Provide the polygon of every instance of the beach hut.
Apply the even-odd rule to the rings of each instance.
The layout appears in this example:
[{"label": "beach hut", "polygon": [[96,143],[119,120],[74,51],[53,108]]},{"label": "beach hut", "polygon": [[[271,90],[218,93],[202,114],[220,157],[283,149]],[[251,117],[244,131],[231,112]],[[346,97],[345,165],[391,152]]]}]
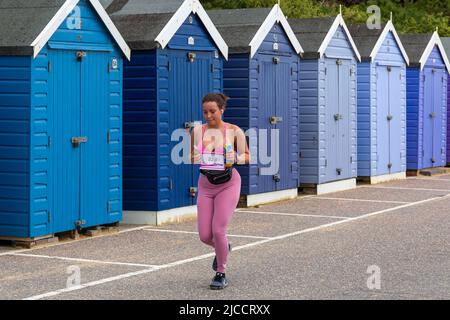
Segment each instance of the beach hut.
[{"label": "beach hut", "polygon": [[[119,1],[115,0],[106,9],[133,51],[131,61],[124,64],[124,222],[131,223],[159,224],[179,221],[196,215],[197,180],[200,168],[189,164],[189,143],[186,152],[176,151],[182,140],[181,130],[192,128],[197,123],[202,123],[203,117],[201,105],[202,96],[210,92],[219,92],[223,91],[222,74],[222,60],[228,56],[228,48],[198,0],[175,1],[171,0],[162,0],[149,1],[137,0]],[[174,159],[174,153],[188,159]]]},{"label": "beach hut", "polygon": [[408,174],[416,175],[420,170],[446,166],[447,130],[447,76],[450,65],[438,33],[434,32],[433,34],[424,34],[402,35],[400,37],[410,59],[410,65],[407,70],[407,166]]},{"label": "beach hut", "polygon": [[28,241],[49,237],[57,233],[118,222],[122,219],[122,148],[121,144],[122,128],[122,59],[130,56],[130,50],[98,0],[34,0],[30,1],[3,1],[0,10],[0,19],[3,25],[0,40],[0,237]]},{"label": "beach hut", "polygon": [[358,178],[373,183],[378,183],[398,179],[406,179],[406,67],[409,63],[409,59],[392,22],[388,21],[381,29],[369,29],[366,24],[349,26],[350,31],[361,55],[362,62],[358,64],[357,98],[358,104],[358,119],[357,123],[358,131],[358,141],[357,145],[358,151]]},{"label": "beach hut", "polygon": [[357,165],[357,131],[356,86],[357,64],[360,60],[360,55],[341,14],[335,18],[289,19],[289,23],[300,42],[304,50],[303,58],[300,63],[299,80],[299,144],[300,152],[299,183],[303,190],[312,188],[319,194],[356,187]]},{"label": "beach hut", "polygon": [[[450,77],[448,77],[447,92],[447,144],[447,158],[446,163],[447,161],[447,166],[450,166]],[[450,37],[445,37],[447,38],[441,38],[444,47],[446,51],[447,57],[450,57]]]},{"label": "beach hut", "polygon": [[[229,46],[229,59],[224,64],[224,93],[230,97],[224,120],[238,125],[245,130],[251,128],[252,132],[248,132],[251,148],[251,156],[254,163],[248,166],[237,166],[242,178],[241,206],[249,206],[296,197],[298,193],[298,75],[299,55],[302,51],[300,44],[291,29],[280,7],[277,3],[273,8],[222,10],[212,10],[207,12]],[[265,163],[259,156],[271,156],[270,163]],[[263,150],[267,150],[264,155],[260,154]]]}]

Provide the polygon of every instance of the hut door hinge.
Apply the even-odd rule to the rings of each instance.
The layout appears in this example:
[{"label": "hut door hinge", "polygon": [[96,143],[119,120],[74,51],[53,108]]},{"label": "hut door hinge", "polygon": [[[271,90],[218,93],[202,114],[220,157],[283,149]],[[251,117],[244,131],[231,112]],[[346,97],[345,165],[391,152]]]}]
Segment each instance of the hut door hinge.
[{"label": "hut door hinge", "polygon": [[329,166],[328,165],[328,162],[326,158],[325,160],[325,167]]},{"label": "hut door hinge", "polygon": [[173,190],[173,181],[170,177],[169,182],[169,190]]},{"label": "hut door hinge", "polygon": [[49,61],[48,64],[48,72],[51,73],[51,61]]},{"label": "hut door hinge", "polygon": [[327,75],[327,68],[325,68],[324,71],[325,75]]},{"label": "hut door hinge", "polygon": [[353,68],[350,68],[350,76],[353,76],[354,72]]},{"label": "hut door hinge", "polygon": [[167,66],[169,73],[171,71],[172,67],[171,62],[169,61]]},{"label": "hut door hinge", "polygon": [[260,66],[258,63],[257,68],[257,72],[259,75],[260,71]]},{"label": "hut door hinge", "polygon": [[50,149],[51,146],[51,141],[52,143],[51,139],[51,136],[48,136],[48,146]]},{"label": "hut door hinge", "polygon": [[107,204],[107,212],[109,213],[111,209],[110,201],[108,201]]},{"label": "hut door hinge", "polygon": [[353,157],[350,157],[350,162],[352,165],[353,161]]},{"label": "hut door hinge", "polygon": [[111,71],[111,67],[109,62],[108,64],[108,73],[112,72]]},{"label": "hut door hinge", "polygon": [[48,211],[48,223],[51,223],[51,211]]},{"label": "hut door hinge", "polygon": [[108,130],[107,135],[107,139],[108,145],[110,143],[111,139],[111,135],[110,130]]},{"label": "hut door hinge", "polygon": [[294,73],[294,69],[292,66],[291,68],[291,75],[292,77]]},{"label": "hut door hinge", "polygon": [[215,71],[215,65],[213,62],[211,65],[211,72],[214,73]]}]

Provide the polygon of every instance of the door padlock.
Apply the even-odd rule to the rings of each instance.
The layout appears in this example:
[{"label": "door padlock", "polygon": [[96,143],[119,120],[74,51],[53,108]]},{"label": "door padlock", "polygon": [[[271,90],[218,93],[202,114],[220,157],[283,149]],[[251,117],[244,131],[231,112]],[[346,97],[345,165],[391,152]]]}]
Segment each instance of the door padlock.
[{"label": "door padlock", "polygon": [[86,52],[82,51],[77,51],[76,55],[77,59],[77,61],[81,62],[86,56],[87,55]]},{"label": "door padlock", "polygon": [[431,112],[429,115],[429,117],[433,119],[433,117],[434,119],[436,115],[435,112]]},{"label": "door padlock", "polygon": [[344,117],[340,114],[335,114],[334,116],[334,120],[337,121],[344,119],[342,118]]},{"label": "door padlock", "polygon": [[78,146],[82,143],[87,143],[88,139],[87,137],[73,137],[71,138],[71,142],[74,148],[75,147],[80,147]]},{"label": "door padlock", "polygon": [[338,168],[336,169],[337,175],[341,175],[342,171],[342,169]]},{"label": "door padlock", "polygon": [[390,163],[387,165],[388,169],[390,169],[394,166],[392,165],[394,164]]},{"label": "door padlock", "polygon": [[281,179],[280,174],[275,174],[274,176],[273,174],[273,179],[275,182],[279,182]]},{"label": "door padlock", "polygon": [[387,118],[388,121],[390,121],[394,118],[393,117],[392,115],[388,115]]}]

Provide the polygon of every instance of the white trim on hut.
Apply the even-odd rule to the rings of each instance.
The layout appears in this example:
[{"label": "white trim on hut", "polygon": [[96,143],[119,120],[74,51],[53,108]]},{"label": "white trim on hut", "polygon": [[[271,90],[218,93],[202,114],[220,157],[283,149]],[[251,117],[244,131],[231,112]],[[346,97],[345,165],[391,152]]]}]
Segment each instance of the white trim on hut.
[{"label": "white trim on hut", "polygon": [[[31,44],[33,48],[33,57],[35,58],[44,47],[63,22],[70,14],[78,4],[80,0],[67,0],[61,7],[55,15],[37,37]],[[122,36],[113,23],[105,10],[98,0],[88,0],[91,4],[110,33],[125,56],[126,56],[129,61],[131,56],[131,51]]]}]

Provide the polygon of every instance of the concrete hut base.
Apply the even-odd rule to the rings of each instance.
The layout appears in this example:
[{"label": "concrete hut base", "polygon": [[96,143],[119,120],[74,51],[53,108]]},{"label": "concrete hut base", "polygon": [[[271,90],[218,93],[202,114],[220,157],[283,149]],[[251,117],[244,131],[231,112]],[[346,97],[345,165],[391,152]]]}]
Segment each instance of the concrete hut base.
[{"label": "concrete hut base", "polygon": [[398,173],[395,173],[391,174],[383,175],[368,177],[358,177],[358,181],[365,183],[373,184],[377,184],[391,181],[400,180],[406,179],[406,172],[402,172]]},{"label": "concrete hut base", "polygon": [[300,186],[300,190],[302,193],[309,194],[321,195],[356,188],[356,178],[349,179],[320,184],[316,185],[317,184],[303,184]]}]

